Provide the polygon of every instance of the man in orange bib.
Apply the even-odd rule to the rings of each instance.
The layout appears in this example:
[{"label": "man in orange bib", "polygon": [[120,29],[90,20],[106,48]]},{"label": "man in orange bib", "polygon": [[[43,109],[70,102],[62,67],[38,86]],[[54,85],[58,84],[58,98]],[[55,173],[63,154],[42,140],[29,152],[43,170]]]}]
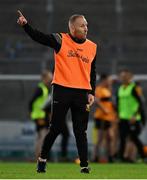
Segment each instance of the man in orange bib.
[{"label": "man in orange bib", "polygon": [[96,61],[96,57],[97,45],[93,42],[87,39],[88,25],[86,20],[83,15],[72,15],[69,19],[69,33],[53,33],[47,35],[39,31],[34,29],[30,26],[25,18],[20,11],[18,11],[19,17],[17,23],[24,28],[25,32],[34,40],[42,44],[50,47],[54,49],[55,68],[52,82],[53,90],[52,114],[51,125],[49,131],[44,140],[40,156],[38,160],[37,172],[45,172],[47,156],[55,140],[62,130],[66,115],[68,110],[71,109],[73,126],[74,135],[75,135],[78,152],[80,160],[81,173],[89,173],[88,160],[87,133],[86,132],[87,128],[89,111],[89,107],[93,104],[94,100],[94,96],[96,76],[96,69],[95,65]]}]

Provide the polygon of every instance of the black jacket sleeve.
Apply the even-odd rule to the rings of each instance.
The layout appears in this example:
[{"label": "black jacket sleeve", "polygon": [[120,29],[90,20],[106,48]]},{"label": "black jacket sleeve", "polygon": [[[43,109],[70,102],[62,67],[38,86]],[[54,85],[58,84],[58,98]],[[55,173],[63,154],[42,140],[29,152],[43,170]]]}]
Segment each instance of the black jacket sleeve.
[{"label": "black jacket sleeve", "polygon": [[96,81],[96,55],[91,65],[91,69],[90,78],[90,82],[92,89],[89,93],[95,95],[95,91]]},{"label": "black jacket sleeve", "polygon": [[95,56],[93,62],[92,60],[91,69],[90,78],[90,82],[92,89],[89,93],[95,95],[96,80],[96,60],[98,55],[98,57],[102,56],[102,47],[100,43],[98,43],[97,48],[97,52]]},{"label": "black jacket sleeve", "polygon": [[61,34],[56,33],[48,34],[48,35],[41,32],[33,28],[27,23],[27,24],[23,26],[25,32],[35,41],[46,46],[53,48],[56,52],[56,53],[59,52],[60,48],[61,48],[62,38]]},{"label": "black jacket sleeve", "polygon": [[118,95],[119,91],[119,87],[116,91],[115,98],[115,109],[118,115],[119,113],[119,107],[118,109],[119,103],[119,99]]},{"label": "black jacket sleeve", "polygon": [[143,124],[145,124],[145,117],[144,104],[141,97],[138,93],[136,89],[136,85],[133,89],[132,94],[137,100],[139,104],[139,107],[136,113],[139,112],[141,115],[141,119]]}]

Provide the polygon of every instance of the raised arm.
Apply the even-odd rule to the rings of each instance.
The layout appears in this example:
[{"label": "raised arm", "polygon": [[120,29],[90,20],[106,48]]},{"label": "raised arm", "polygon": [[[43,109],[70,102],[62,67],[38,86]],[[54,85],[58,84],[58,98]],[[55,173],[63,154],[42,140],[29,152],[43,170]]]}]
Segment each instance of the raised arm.
[{"label": "raised arm", "polygon": [[32,39],[37,42],[46,46],[53,48],[56,52],[57,53],[58,53],[61,47],[62,39],[61,35],[57,33],[47,34],[41,32],[36,29],[35,29],[29,25],[26,19],[23,14],[22,14],[20,10],[17,11],[19,16],[17,22],[21,27],[23,27],[24,30],[31,38]]}]

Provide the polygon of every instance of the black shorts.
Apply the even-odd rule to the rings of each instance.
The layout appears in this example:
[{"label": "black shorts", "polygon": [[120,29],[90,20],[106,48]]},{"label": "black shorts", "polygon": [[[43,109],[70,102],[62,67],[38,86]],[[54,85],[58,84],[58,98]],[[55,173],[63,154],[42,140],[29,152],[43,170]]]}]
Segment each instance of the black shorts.
[{"label": "black shorts", "polygon": [[48,121],[45,119],[40,119],[42,120],[37,119],[35,120],[33,121],[35,121],[36,129],[37,132],[40,131],[40,130],[45,128],[48,129],[49,125],[49,121]]},{"label": "black shorts", "polygon": [[106,130],[110,128],[111,126],[111,122],[105,120],[95,119],[95,127],[98,129]]}]

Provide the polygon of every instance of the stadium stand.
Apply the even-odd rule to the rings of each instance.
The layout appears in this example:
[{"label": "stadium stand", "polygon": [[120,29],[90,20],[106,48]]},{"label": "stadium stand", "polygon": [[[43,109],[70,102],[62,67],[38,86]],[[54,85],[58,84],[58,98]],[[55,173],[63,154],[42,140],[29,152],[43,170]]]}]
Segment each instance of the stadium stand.
[{"label": "stadium stand", "polygon": [[[9,0],[2,0],[0,3],[0,23],[1,21],[0,37],[1,41],[0,42],[0,71],[3,75],[5,73],[13,74],[22,73],[30,74],[28,73],[34,74],[38,74],[38,69],[37,67],[40,62],[40,69],[41,67],[42,60],[46,59],[45,53],[47,52],[47,48],[34,42],[34,41],[30,40],[30,38],[26,36],[22,29],[20,28],[16,22],[17,16],[17,9],[21,9],[24,14],[28,17],[29,23],[33,24],[33,26],[45,32],[47,31],[47,21],[48,15],[46,9],[46,2],[48,1],[30,0],[29,2],[16,0],[13,1]],[[30,65],[29,63],[31,63],[33,68],[32,67],[32,71],[29,70]],[[13,62],[17,66],[11,66]],[[48,59],[50,56],[49,54]],[[26,63],[27,60],[28,63]]]}]

